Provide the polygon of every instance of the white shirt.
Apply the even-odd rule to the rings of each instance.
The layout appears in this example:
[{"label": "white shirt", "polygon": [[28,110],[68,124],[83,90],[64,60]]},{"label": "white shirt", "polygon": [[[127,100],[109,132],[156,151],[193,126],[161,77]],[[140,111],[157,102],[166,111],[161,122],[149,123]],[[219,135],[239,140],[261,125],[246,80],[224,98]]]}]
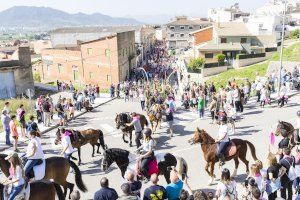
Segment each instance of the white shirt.
[{"label": "white shirt", "polygon": [[20,166],[16,166],[16,170],[15,170],[14,174],[11,175],[10,178],[14,179],[18,179],[20,180],[14,183],[13,184],[14,187],[20,186],[24,184],[25,182],[23,175],[22,170]]},{"label": "white shirt", "polygon": [[73,153],[74,152],[74,148],[72,146],[71,141],[69,136],[63,136],[61,140],[61,143],[63,147],[64,148],[68,146],[68,147],[65,152],[67,154]]},{"label": "white shirt", "polygon": [[217,186],[217,192],[219,189],[220,193],[220,197],[217,199],[221,200],[225,199],[225,197],[229,192],[231,195],[232,196],[237,196],[236,186],[236,182],[235,181],[231,181],[228,185],[226,185],[222,182],[219,182]]},{"label": "white shirt", "polygon": [[260,82],[259,81],[256,85],[256,90],[259,91],[263,88],[263,84]]},{"label": "white shirt", "polygon": [[34,138],[32,138],[29,142],[27,149],[27,151],[26,155],[28,156],[33,150],[34,145],[36,146],[36,150],[34,155],[28,158],[29,159],[44,159],[44,155],[43,150],[41,144],[40,138],[36,137]]},{"label": "white shirt", "polygon": [[143,145],[143,151],[145,152],[149,152],[151,148],[152,150],[154,146],[154,142],[151,138],[151,140],[147,141],[144,140]]},{"label": "white shirt", "polygon": [[287,92],[287,88],[284,86],[282,86],[280,90],[280,97],[281,97],[285,96]]},{"label": "white shirt", "polygon": [[[223,139],[219,142],[229,142],[229,138],[228,135],[229,129],[227,125],[226,124],[224,125],[220,125],[218,133],[218,138],[220,138],[224,137],[224,139]],[[225,134],[225,137],[224,136]]]}]

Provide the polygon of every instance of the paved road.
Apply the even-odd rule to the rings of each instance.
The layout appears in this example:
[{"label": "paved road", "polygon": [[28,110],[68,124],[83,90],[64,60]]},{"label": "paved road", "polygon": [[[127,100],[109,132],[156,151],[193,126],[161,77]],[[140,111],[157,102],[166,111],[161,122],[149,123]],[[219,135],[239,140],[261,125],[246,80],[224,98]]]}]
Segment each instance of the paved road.
[{"label": "paved road", "polygon": [[[158,139],[159,151],[170,152],[182,157],[186,160],[189,166],[189,182],[193,190],[202,189],[208,190],[215,189],[216,186],[207,186],[209,178],[204,169],[205,162],[199,145],[190,146],[187,141],[192,137],[193,133],[197,126],[204,129],[213,136],[217,133],[218,125],[209,124],[210,120],[199,120],[196,111],[184,111],[179,109],[175,116],[175,137],[170,139],[166,132],[164,125],[154,137]],[[300,101],[300,94],[291,98],[288,105],[282,109],[275,107],[261,109],[252,104],[248,105],[245,111],[243,120],[237,123],[237,132],[235,136],[231,136],[231,138],[240,138],[247,139],[256,145],[256,152],[259,159],[265,160],[268,150],[268,135],[273,128],[274,130],[277,120],[283,120],[292,121],[296,115],[296,111],[300,109],[299,103]],[[120,131],[115,129],[114,118],[117,113],[124,111],[134,111],[142,113],[138,102],[125,102],[122,100],[115,100],[96,109],[95,112],[85,114],[70,124],[72,128],[80,130],[90,128],[100,129],[104,131],[105,135],[105,141],[110,148],[114,147],[129,149],[132,153],[136,147],[129,148],[128,145],[122,142]],[[94,193],[99,187],[99,181],[102,176],[107,176],[110,181],[110,186],[115,188],[121,195],[120,186],[124,180],[121,177],[120,172],[116,167],[116,165],[112,165],[110,173],[106,174],[100,170],[99,161],[103,156],[99,155],[91,159],[91,151],[92,149],[90,145],[87,145],[82,148],[82,164],[80,168],[83,174],[83,178],[89,190],[88,192],[82,195],[83,199],[92,199]],[[54,155],[58,152],[51,143],[54,136],[54,131],[48,133],[51,139],[42,139],[45,143],[45,150],[48,156]],[[245,166],[241,162],[238,172],[237,180],[240,182],[246,177],[245,170]],[[232,172],[234,164],[231,160],[226,165]],[[70,174],[68,178],[74,183],[74,174]],[[166,185],[165,181],[162,176],[159,184]],[[220,169],[216,168],[216,176],[220,177]],[[248,151],[248,159],[252,164],[253,160]],[[243,187],[239,184],[238,188],[240,191]]]}]

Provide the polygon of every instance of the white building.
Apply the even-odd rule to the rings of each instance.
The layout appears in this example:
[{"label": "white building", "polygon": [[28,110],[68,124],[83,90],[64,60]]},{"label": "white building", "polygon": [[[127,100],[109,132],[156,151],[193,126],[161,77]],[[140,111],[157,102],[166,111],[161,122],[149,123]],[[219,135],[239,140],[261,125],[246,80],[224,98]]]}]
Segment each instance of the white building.
[{"label": "white building", "polygon": [[235,4],[229,8],[212,8],[208,10],[208,18],[210,21],[217,22],[228,22],[233,21],[239,18],[249,16],[249,13],[242,12],[239,7],[239,4],[237,3]]},{"label": "white building", "polygon": [[157,40],[162,41],[166,39],[166,28],[158,28],[157,30],[156,28],[155,35],[155,36]]}]

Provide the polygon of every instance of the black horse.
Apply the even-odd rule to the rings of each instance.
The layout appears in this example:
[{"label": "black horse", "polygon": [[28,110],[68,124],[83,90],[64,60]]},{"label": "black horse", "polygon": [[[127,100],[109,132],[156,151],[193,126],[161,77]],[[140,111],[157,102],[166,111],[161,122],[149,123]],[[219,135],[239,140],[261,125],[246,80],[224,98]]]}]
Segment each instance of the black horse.
[{"label": "black horse", "polygon": [[[128,170],[136,172],[135,168],[137,159],[131,155],[129,151],[117,148],[112,148],[106,150],[103,155],[102,166],[103,171],[109,170],[108,169],[112,163],[116,162],[116,163],[121,171],[121,174],[124,179],[125,172]],[[173,167],[177,167],[177,170],[184,180],[187,174],[188,167],[186,162],[183,158],[179,157],[175,157],[175,156],[169,153],[159,153],[155,155],[158,164],[159,174],[160,175],[164,175],[165,178],[167,183],[170,183],[170,171]]]},{"label": "black horse", "polygon": [[297,132],[291,123],[283,121],[279,121],[276,129],[275,135],[277,136],[281,135],[283,137],[287,137],[291,140],[290,141],[291,146],[295,146],[297,142],[297,141],[294,140],[297,139]]},{"label": "black horse", "polygon": [[[129,135],[129,146],[132,147],[132,133],[134,129],[134,127],[132,126],[126,126],[126,123],[130,123],[132,122],[132,118],[128,112],[122,112],[124,113],[117,114],[115,119],[116,127],[117,129],[121,129],[121,130],[123,134],[122,138],[125,143],[128,143],[128,141],[124,138]],[[140,114],[136,114],[140,117],[140,122],[143,129],[146,126],[148,126],[148,122],[145,116]]]}]

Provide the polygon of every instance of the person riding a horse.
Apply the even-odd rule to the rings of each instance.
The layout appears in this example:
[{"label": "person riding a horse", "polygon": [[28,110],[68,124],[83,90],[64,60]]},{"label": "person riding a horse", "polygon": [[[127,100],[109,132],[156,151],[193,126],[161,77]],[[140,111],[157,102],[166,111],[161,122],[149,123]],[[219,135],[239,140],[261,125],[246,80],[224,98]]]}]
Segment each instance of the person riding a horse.
[{"label": "person riding a horse", "polygon": [[138,151],[142,150],[141,154],[143,154],[138,158],[138,162],[141,161],[141,166],[140,166],[143,176],[147,178],[145,179],[149,179],[151,177],[148,177],[148,166],[149,162],[155,159],[154,153],[154,149],[155,143],[152,137],[151,138],[152,132],[150,128],[146,128],[143,132],[143,138],[144,136],[143,145],[136,150]]},{"label": "person riding a horse", "polygon": [[220,164],[221,166],[225,164],[225,156],[226,150],[229,144],[230,144],[230,140],[228,135],[229,129],[227,123],[227,117],[225,116],[221,116],[219,117],[220,125],[218,133],[218,138],[216,139],[215,140],[216,143],[219,143],[218,153],[218,157],[220,160]]},{"label": "person riding a horse", "polygon": [[140,118],[134,111],[131,115],[132,117],[132,121],[131,123],[127,123],[126,126],[134,126],[135,132],[135,141],[138,149],[141,145],[141,144],[140,140],[142,139],[142,131],[143,129],[140,122]]},{"label": "person riding a horse", "polygon": [[28,181],[31,177],[30,176],[30,173],[34,166],[41,164],[41,162],[44,158],[44,154],[41,143],[41,139],[39,137],[39,133],[35,131],[31,131],[29,134],[30,136],[30,140],[27,147],[26,158],[27,159],[26,163],[24,167],[25,173],[25,175]]}]

